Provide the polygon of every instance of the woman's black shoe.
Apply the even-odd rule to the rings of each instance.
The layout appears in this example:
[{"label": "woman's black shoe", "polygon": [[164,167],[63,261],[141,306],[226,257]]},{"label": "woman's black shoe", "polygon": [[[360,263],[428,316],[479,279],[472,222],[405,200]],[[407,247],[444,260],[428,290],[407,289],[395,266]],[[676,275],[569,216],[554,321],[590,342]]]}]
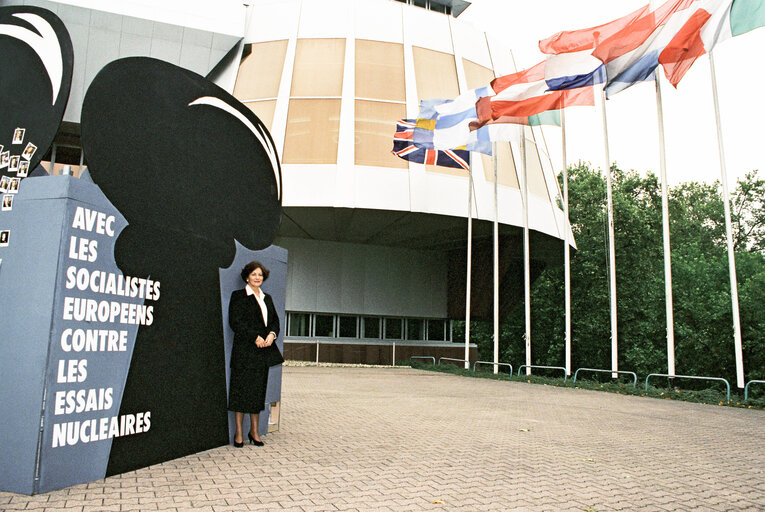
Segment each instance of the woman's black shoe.
[{"label": "woman's black shoe", "polygon": [[234,441],[233,445],[237,448],[242,448],[244,446],[244,442],[238,442]]},{"label": "woman's black shoe", "polygon": [[250,443],[255,445],[256,446],[264,446],[264,444],[262,441],[258,441],[254,439],[252,435],[249,433],[248,432],[248,436]]}]

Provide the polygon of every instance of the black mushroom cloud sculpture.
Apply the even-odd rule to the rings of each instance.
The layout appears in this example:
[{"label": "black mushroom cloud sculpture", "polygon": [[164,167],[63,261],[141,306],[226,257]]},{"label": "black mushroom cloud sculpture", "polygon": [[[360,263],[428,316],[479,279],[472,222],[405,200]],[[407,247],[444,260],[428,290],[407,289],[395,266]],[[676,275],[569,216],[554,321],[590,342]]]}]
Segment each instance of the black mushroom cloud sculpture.
[{"label": "black mushroom cloud sculpture", "polygon": [[[0,58],[3,68],[0,72],[0,146],[4,147],[3,152],[20,155],[30,142],[37,148],[29,159],[29,169],[33,170],[50,147],[61,123],[71,87],[73,59],[73,52],[71,39],[62,21],[54,14],[46,9],[30,6],[0,7]],[[23,141],[20,145],[11,144],[16,128],[25,129]],[[0,174],[8,174],[8,166],[0,168]]]},{"label": "black mushroom cloud sculpture", "polygon": [[137,57],[114,61],[103,68],[90,85],[83,104],[81,126],[84,152],[91,176],[129,223],[116,242],[115,259],[125,275],[148,277],[161,283],[161,295],[155,306],[153,324],[140,326],[119,414],[151,410],[151,429],[144,434],[114,439],[107,474],[115,474],[228,443],[224,349],[218,268],[229,266],[234,257],[235,240],[255,251],[269,246],[278,232],[281,216],[281,172],[275,146],[264,124],[234,97],[205,78],[171,64],[151,58]]}]

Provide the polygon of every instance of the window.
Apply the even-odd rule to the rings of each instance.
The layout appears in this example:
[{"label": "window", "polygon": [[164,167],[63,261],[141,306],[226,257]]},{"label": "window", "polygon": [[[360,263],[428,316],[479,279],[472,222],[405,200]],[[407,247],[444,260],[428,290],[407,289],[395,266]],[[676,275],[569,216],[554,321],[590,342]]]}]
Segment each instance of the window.
[{"label": "window", "polygon": [[406,117],[403,44],[364,40],[355,40],[355,165],[364,165],[408,169],[408,162],[391,154],[392,122]]},{"label": "window", "polygon": [[293,73],[282,161],[286,164],[333,164],[337,162],[337,149],[339,134],[340,102],[345,54],[345,39],[298,39]]},{"label": "window", "polygon": [[250,54],[245,56],[240,64],[233,95],[241,101],[277,98],[287,47],[287,40],[280,40],[250,44]]},{"label": "window", "polygon": [[421,319],[407,319],[407,340],[423,340],[424,338],[425,322]]},{"label": "window", "polygon": [[355,164],[407,169],[408,161],[391,154],[393,132],[395,128],[395,121],[406,117],[406,108],[404,104],[385,102],[355,100],[355,129],[356,133]]},{"label": "window", "polygon": [[338,316],[338,336],[342,338],[354,338],[358,337],[358,318],[354,316]]},{"label": "window", "polygon": [[428,341],[444,341],[446,338],[446,321],[442,320],[427,320],[428,336]]},{"label": "window", "polygon": [[454,55],[418,47],[413,47],[413,51],[418,99],[439,98],[456,98],[459,93]]},{"label": "window", "polygon": [[403,319],[399,318],[385,318],[384,323],[385,321],[385,339],[403,339],[402,333],[403,323]]},{"label": "window", "polygon": [[286,164],[324,164],[337,163],[337,143],[339,135],[340,105],[340,99],[291,99],[289,108],[282,161]]},{"label": "window", "polygon": [[363,317],[363,337],[366,338],[378,339],[381,337],[380,324],[380,318],[374,317]]},{"label": "window", "polygon": [[306,337],[310,335],[310,314],[306,313],[288,313],[288,335],[298,337]]},{"label": "window", "polygon": [[334,315],[329,315],[315,314],[314,317],[314,335],[318,337],[334,337]]}]

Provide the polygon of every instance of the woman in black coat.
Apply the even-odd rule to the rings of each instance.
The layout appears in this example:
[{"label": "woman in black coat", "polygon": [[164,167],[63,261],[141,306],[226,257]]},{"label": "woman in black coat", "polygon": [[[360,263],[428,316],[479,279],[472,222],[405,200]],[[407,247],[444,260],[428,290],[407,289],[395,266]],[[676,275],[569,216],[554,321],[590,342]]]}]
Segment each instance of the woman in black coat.
[{"label": "woman in black coat", "polygon": [[258,446],[263,445],[258,432],[259,411],[264,410],[268,374],[270,366],[281,363],[283,359],[275,343],[276,338],[279,332],[280,324],[271,296],[263,292],[260,288],[263,282],[268,278],[269,272],[260,262],[252,261],[243,268],[241,274],[246,284],[245,288],[232,293],[229,306],[229,323],[234,332],[234,338],[230,363],[231,371],[228,409],[235,412],[236,428],[234,443],[235,447],[243,447],[242,421],[245,413],[250,413],[250,430],[248,434],[249,442]]}]

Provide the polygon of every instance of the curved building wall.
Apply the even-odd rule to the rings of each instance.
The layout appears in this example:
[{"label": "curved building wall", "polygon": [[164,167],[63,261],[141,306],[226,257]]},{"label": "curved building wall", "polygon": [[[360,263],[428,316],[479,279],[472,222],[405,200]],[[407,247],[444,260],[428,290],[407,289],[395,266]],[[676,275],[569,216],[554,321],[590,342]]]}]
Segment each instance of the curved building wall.
[{"label": "curved building wall", "polygon": [[[491,78],[514,71],[510,52],[471,25],[453,17],[390,0],[255,0],[251,5],[244,43],[245,49],[233,93],[269,125],[282,157],[285,207],[322,207],[403,211],[466,217],[467,173],[460,170],[409,163],[390,154],[396,119],[417,116],[419,100],[434,97],[452,98],[469,89],[487,84]],[[568,227],[558,203],[561,194],[539,130],[526,126],[530,229],[562,240]],[[519,148],[515,143],[499,143],[499,223],[522,227],[521,164]],[[475,187],[474,218],[494,221],[494,182],[492,157],[480,156],[473,161]]]}]

